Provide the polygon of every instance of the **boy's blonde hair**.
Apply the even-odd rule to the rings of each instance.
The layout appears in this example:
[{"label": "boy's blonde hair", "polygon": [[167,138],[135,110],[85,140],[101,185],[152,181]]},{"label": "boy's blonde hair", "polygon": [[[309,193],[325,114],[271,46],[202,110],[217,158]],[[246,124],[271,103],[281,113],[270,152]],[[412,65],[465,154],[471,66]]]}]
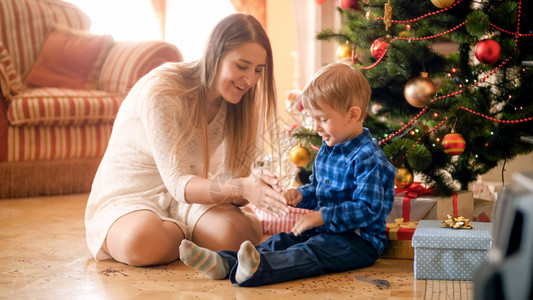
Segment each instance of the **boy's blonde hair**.
[{"label": "boy's blonde hair", "polygon": [[357,106],[361,108],[361,119],[365,118],[368,105],[371,95],[371,89],[368,81],[360,71],[343,63],[332,63],[320,69],[306,85],[303,91],[302,100],[303,107],[307,110],[312,109],[322,110],[321,105],[326,104],[332,107],[333,109],[342,113],[346,113],[351,106]]}]

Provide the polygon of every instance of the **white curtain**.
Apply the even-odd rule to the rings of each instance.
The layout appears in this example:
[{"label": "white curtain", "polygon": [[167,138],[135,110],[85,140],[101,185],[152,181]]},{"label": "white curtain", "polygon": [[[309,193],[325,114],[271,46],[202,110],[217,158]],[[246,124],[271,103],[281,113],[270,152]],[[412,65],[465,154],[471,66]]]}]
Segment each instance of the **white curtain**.
[{"label": "white curtain", "polygon": [[326,0],[320,6],[316,1],[306,0],[291,0],[292,7],[296,31],[297,45],[297,52],[295,55],[296,62],[295,83],[298,89],[302,89],[315,72],[319,70],[324,65],[336,61],[336,51],[338,44],[334,41],[318,41],[315,37],[317,33],[323,29],[330,28],[338,28],[340,25],[340,17],[336,9],[338,2],[337,0]]}]

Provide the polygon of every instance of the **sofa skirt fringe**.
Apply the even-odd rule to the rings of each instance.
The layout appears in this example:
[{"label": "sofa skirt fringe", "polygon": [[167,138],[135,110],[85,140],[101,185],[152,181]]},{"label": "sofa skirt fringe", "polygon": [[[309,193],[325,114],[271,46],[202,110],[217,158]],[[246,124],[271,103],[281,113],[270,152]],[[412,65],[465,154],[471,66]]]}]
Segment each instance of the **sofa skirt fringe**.
[{"label": "sofa skirt fringe", "polygon": [[0,162],[0,199],[57,195],[84,193],[90,192],[92,183],[100,162],[101,158],[96,158],[71,159],[63,160],[28,161],[18,162]]}]

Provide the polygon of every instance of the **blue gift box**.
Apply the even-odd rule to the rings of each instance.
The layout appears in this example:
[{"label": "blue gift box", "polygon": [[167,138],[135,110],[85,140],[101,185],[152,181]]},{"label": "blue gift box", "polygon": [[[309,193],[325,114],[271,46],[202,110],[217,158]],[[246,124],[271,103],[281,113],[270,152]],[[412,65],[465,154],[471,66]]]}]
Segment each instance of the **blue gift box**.
[{"label": "blue gift box", "polygon": [[455,229],[442,226],[442,222],[438,220],[420,220],[413,236],[412,243],[415,253],[414,262],[414,271],[416,279],[448,280],[472,280],[477,269],[488,257],[488,249],[492,248],[493,239],[491,234],[492,230],[492,223],[475,222],[471,222],[472,229]]}]

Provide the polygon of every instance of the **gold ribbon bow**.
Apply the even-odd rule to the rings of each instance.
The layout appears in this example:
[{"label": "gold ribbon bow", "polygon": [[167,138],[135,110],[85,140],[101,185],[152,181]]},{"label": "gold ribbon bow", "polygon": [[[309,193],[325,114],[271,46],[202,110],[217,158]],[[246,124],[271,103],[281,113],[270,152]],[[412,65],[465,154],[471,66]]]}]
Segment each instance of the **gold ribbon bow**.
[{"label": "gold ribbon bow", "polygon": [[455,217],[450,215],[446,215],[448,219],[442,221],[442,225],[445,227],[448,227],[456,229],[472,229],[472,227],[469,219],[462,217],[464,216],[459,216]]}]

